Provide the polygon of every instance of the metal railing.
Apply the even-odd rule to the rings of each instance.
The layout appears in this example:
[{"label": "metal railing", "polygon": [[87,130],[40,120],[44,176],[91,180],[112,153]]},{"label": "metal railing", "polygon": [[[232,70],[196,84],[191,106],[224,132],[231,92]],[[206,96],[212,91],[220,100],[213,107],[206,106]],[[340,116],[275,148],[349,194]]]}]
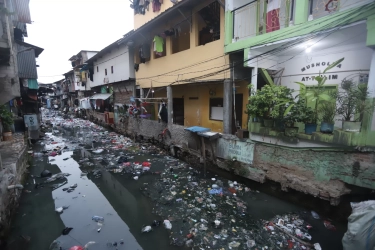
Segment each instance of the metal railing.
[{"label": "metal railing", "polygon": [[266,0],[255,0],[233,10],[233,38],[235,41],[251,37],[262,34],[271,32],[288,27],[294,18],[295,6],[295,0],[281,0],[280,6],[276,6],[275,10],[268,8]]}]

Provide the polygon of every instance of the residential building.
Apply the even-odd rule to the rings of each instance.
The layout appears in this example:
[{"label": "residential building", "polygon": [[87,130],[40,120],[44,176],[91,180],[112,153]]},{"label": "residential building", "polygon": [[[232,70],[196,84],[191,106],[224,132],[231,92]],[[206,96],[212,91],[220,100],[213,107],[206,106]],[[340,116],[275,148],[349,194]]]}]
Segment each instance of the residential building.
[{"label": "residential building", "polygon": [[[343,90],[341,83],[352,81],[357,84],[367,85],[370,95],[367,101],[370,105],[375,100],[375,2],[371,0],[275,0],[271,1],[261,0],[227,0],[225,4],[225,52],[240,57],[243,65],[252,71],[250,81],[254,88],[254,94],[266,85],[275,84],[288,87],[294,91],[294,97],[301,93],[301,83],[305,84],[307,93],[312,93],[316,87],[318,78],[328,66],[342,58],[342,62],[324,74],[326,77],[324,93]],[[310,134],[304,134],[305,124],[298,124],[299,132],[292,137],[287,136],[276,128],[268,128],[251,118],[248,126],[251,140],[254,144],[253,161],[248,169],[253,173],[252,178],[262,182],[268,179],[279,182],[284,190],[290,188],[313,194],[324,199],[329,199],[334,204],[338,202],[338,197],[352,191],[351,185],[374,189],[374,184],[370,179],[374,177],[375,171],[371,162],[371,154],[367,155],[363,151],[372,151],[375,144],[375,116],[372,109],[362,116],[360,130],[348,131],[342,128],[343,118],[336,114],[333,134],[320,133],[320,126]],[[308,98],[307,106],[315,106],[317,99]],[[359,159],[366,156],[370,157],[368,161]],[[358,112],[351,120],[359,115]]]},{"label": "residential building", "polygon": [[[230,56],[224,53],[225,31],[224,33],[225,15],[223,1],[195,0],[185,0],[183,1],[164,1],[151,7],[137,5],[133,6],[135,31],[130,37],[132,41],[135,54],[136,83],[141,89],[140,100],[147,104],[145,107],[153,120],[158,120],[159,108],[162,102],[168,103],[169,123],[186,126],[199,126],[209,128],[213,131],[231,134],[236,132],[234,128],[247,128],[247,117],[245,110],[248,97],[248,76],[251,70],[237,64],[234,71],[230,64]],[[235,115],[233,115],[233,106],[231,102],[235,102]]]},{"label": "residential building", "polygon": [[[125,105],[129,105],[131,97],[135,95],[135,81],[134,58],[133,48],[129,46],[129,41],[128,37],[132,35],[134,31],[131,31],[122,38],[118,40],[101,50],[97,54],[86,61],[86,65],[83,69],[82,73],[86,75],[88,80],[88,87],[93,95],[85,100],[81,107],[88,109],[94,108],[94,110],[91,114],[96,113],[100,120],[104,121],[109,124],[112,124],[118,121],[119,113],[119,109],[124,109]],[[104,113],[106,113],[106,118]]]},{"label": "residential building", "polygon": [[[27,24],[32,24],[30,13],[29,4],[29,0],[5,0],[0,3],[1,12],[0,17],[1,20],[0,25],[0,80],[1,85],[0,98],[0,104],[6,104],[14,114],[18,114],[22,119],[24,114],[35,121],[31,124],[25,120],[25,123],[29,125],[29,129],[33,139],[39,138],[39,129],[40,120],[37,96],[38,85],[37,78],[36,59],[44,49],[24,42],[24,37],[28,37]],[[20,128],[23,121],[16,119],[15,124],[16,130]],[[39,122],[35,122],[37,119]]]},{"label": "residential building", "polygon": [[[79,100],[86,96],[85,95],[85,91],[88,90],[86,86],[87,80],[88,78],[87,73],[81,70],[84,66],[86,61],[98,53],[95,51],[81,50],[80,52],[72,56],[69,60],[71,63],[73,69],[70,71],[64,74],[65,77],[69,86],[70,103],[71,107],[79,106]],[[86,93],[88,96],[91,93]]]},{"label": "residential building", "polygon": [[[225,52],[230,53],[242,53],[245,66],[252,69],[252,77],[251,82],[258,90],[270,80],[298,91],[300,86],[294,82],[302,82],[308,86],[313,86],[317,82],[313,79],[330,64],[344,57],[343,62],[332,70],[325,84],[334,88],[339,88],[341,81],[349,78],[357,82],[365,80],[368,84],[371,92],[375,89],[375,82],[371,80],[371,69],[375,67],[374,58],[373,20],[375,12],[375,1],[353,1],[349,0],[337,1],[329,1],[325,6],[322,1],[314,0],[304,0],[300,1],[284,0],[273,1],[277,4],[269,7],[265,1],[231,1],[226,2],[226,22],[227,26]],[[346,145],[362,145],[375,146],[375,131],[371,122],[361,129],[368,133],[367,140],[359,142],[349,141],[342,141],[336,138],[331,138],[336,142],[341,142]],[[277,19],[272,19],[271,14],[276,11],[279,15]],[[337,121],[335,126],[340,128],[341,122]],[[247,26],[242,24],[248,22]]]}]

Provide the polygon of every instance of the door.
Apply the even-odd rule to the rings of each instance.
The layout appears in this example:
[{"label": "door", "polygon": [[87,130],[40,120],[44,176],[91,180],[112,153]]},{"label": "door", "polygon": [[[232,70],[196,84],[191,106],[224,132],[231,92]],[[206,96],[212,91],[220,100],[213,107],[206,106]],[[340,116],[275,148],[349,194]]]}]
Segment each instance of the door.
[{"label": "door", "polygon": [[175,124],[184,126],[184,99],[182,98],[173,98],[173,123]]},{"label": "door", "polygon": [[[237,127],[242,127],[242,123],[243,105],[243,94],[235,94],[235,106],[233,111],[232,122],[232,134],[235,134],[237,131]],[[235,117],[234,115],[235,113]]]}]

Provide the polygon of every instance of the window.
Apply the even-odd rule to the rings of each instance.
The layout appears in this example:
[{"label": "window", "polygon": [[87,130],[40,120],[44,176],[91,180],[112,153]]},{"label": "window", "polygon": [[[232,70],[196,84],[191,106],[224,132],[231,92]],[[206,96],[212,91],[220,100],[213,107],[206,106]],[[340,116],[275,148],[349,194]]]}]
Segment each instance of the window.
[{"label": "window", "polygon": [[214,120],[223,121],[223,98],[210,98],[210,104],[209,102],[210,110],[210,120]]},{"label": "window", "polygon": [[203,45],[220,39],[220,8],[221,8],[219,3],[215,1],[202,9],[198,13],[198,23],[199,37],[198,46]]},{"label": "window", "polygon": [[176,29],[175,32],[177,32],[176,34],[171,36],[172,52],[172,54],[180,52],[186,50],[190,49],[190,23],[187,21],[180,23],[180,29]]},{"label": "window", "polygon": [[315,19],[334,13],[338,10],[339,6],[339,1],[337,0],[309,0],[309,13],[310,17],[309,18]]},{"label": "window", "polygon": [[114,73],[113,66],[111,66],[111,73],[113,74]]},{"label": "window", "polygon": [[99,72],[98,65],[97,67],[97,72]]},{"label": "window", "polygon": [[105,69],[105,75],[107,75],[107,69]]}]

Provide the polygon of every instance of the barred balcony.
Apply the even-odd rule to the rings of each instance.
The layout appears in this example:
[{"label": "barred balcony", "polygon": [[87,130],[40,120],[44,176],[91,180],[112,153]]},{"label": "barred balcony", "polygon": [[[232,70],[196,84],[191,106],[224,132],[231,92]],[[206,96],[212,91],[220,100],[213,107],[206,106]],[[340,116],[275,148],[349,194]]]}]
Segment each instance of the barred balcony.
[{"label": "barred balcony", "polygon": [[285,28],[293,23],[295,8],[295,0],[281,0],[268,4],[266,0],[255,0],[248,3],[233,10],[233,23],[234,27],[233,38],[236,41],[247,38],[266,33],[268,33]]}]

